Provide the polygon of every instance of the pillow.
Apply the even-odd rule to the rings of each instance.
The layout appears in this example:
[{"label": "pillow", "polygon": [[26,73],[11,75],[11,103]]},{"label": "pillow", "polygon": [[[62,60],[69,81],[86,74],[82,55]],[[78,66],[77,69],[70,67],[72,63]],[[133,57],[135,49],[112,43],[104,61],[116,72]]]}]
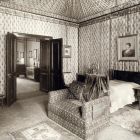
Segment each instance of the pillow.
[{"label": "pillow", "polygon": [[82,96],[84,85],[85,84],[77,81],[73,81],[70,85],[69,83],[69,88],[68,89],[70,93],[68,98],[70,99],[74,99],[81,100],[81,102],[83,98],[82,97]]}]

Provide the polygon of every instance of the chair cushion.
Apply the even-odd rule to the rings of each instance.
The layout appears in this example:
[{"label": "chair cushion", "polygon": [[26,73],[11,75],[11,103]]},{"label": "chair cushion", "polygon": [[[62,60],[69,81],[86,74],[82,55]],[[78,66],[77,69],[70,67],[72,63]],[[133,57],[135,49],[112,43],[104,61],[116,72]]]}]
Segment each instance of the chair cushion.
[{"label": "chair cushion", "polygon": [[58,102],[54,104],[50,104],[49,109],[50,111],[66,120],[71,123],[73,123],[73,124],[82,128],[84,127],[84,121],[81,116],[80,111],[79,112],[81,105],[82,107],[82,103],[80,101],[72,99],[68,99],[60,102]]}]

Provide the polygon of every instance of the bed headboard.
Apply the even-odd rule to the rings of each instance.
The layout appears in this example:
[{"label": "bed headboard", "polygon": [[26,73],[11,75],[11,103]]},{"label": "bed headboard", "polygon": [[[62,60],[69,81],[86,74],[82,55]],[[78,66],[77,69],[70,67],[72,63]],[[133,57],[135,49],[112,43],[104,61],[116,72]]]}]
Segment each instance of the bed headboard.
[{"label": "bed headboard", "polygon": [[136,82],[134,83],[140,84],[140,72],[134,72],[126,71],[114,70],[109,71],[111,72],[110,78],[113,79],[125,81],[132,82]]}]

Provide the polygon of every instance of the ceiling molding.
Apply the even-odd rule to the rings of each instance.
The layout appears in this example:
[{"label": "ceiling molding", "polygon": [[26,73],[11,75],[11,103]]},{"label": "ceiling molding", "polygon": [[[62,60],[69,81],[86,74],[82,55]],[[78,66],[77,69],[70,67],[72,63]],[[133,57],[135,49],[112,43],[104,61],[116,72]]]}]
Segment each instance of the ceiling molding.
[{"label": "ceiling molding", "polygon": [[109,13],[96,18],[90,19],[92,20],[85,21],[81,23],[80,22],[80,27],[91,25],[97,23],[102,22],[106,20],[110,20],[110,19],[118,17],[123,16],[134,13],[139,12],[140,12],[140,4],[136,4],[138,5],[133,5],[133,6],[121,9],[122,10],[113,11]]},{"label": "ceiling molding", "polygon": [[87,22],[91,20],[102,16],[105,15],[118,11],[128,8],[135,6],[139,4],[140,4],[140,0],[132,0],[134,1],[130,1],[126,3],[124,3],[120,5],[115,6],[111,8],[100,12],[88,17],[84,18],[80,20],[78,20],[79,25],[80,24],[84,22]]},{"label": "ceiling molding", "polygon": [[62,20],[70,22],[77,23],[77,20],[75,19],[63,16],[52,13],[49,13],[42,9],[40,9],[33,7],[35,8],[25,6],[20,4],[12,3],[10,2],[0,1],[0,6],[7,8],[13,9],[21,11],[30,13],[39,15],[46,16],[50,18],[54,18],[60,20]]},{"label": "ceiling molding", "polygon": [[8,8],[7,8],[0,6],[0,13],[6,14],[10,15],[17,16],[21,17],[26,18],[37,20],[40,20],[41,21],[53,23],[60,24],[64,25],[69,26],[77,27],[78,29],[79,25],[79,24],[68,21],[62,20],[57,19],[48,17],[46,16],[39,15],[26,12],[21,11]]}]

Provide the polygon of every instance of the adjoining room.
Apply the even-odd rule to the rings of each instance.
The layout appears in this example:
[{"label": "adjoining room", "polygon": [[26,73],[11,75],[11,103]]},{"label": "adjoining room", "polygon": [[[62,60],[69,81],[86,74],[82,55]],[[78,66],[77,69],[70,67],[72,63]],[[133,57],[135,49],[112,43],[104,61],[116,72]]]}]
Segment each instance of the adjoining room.
[{"label": "adjoining room", "polygon": [[40,40],[37,40],[37,38],[18,38],[17,41],[17,59],[16,64],[17,82],[17,99],[19,99],[31,97],[38,95],[41,95],[39,82],[40,82],[40,46]]}]

